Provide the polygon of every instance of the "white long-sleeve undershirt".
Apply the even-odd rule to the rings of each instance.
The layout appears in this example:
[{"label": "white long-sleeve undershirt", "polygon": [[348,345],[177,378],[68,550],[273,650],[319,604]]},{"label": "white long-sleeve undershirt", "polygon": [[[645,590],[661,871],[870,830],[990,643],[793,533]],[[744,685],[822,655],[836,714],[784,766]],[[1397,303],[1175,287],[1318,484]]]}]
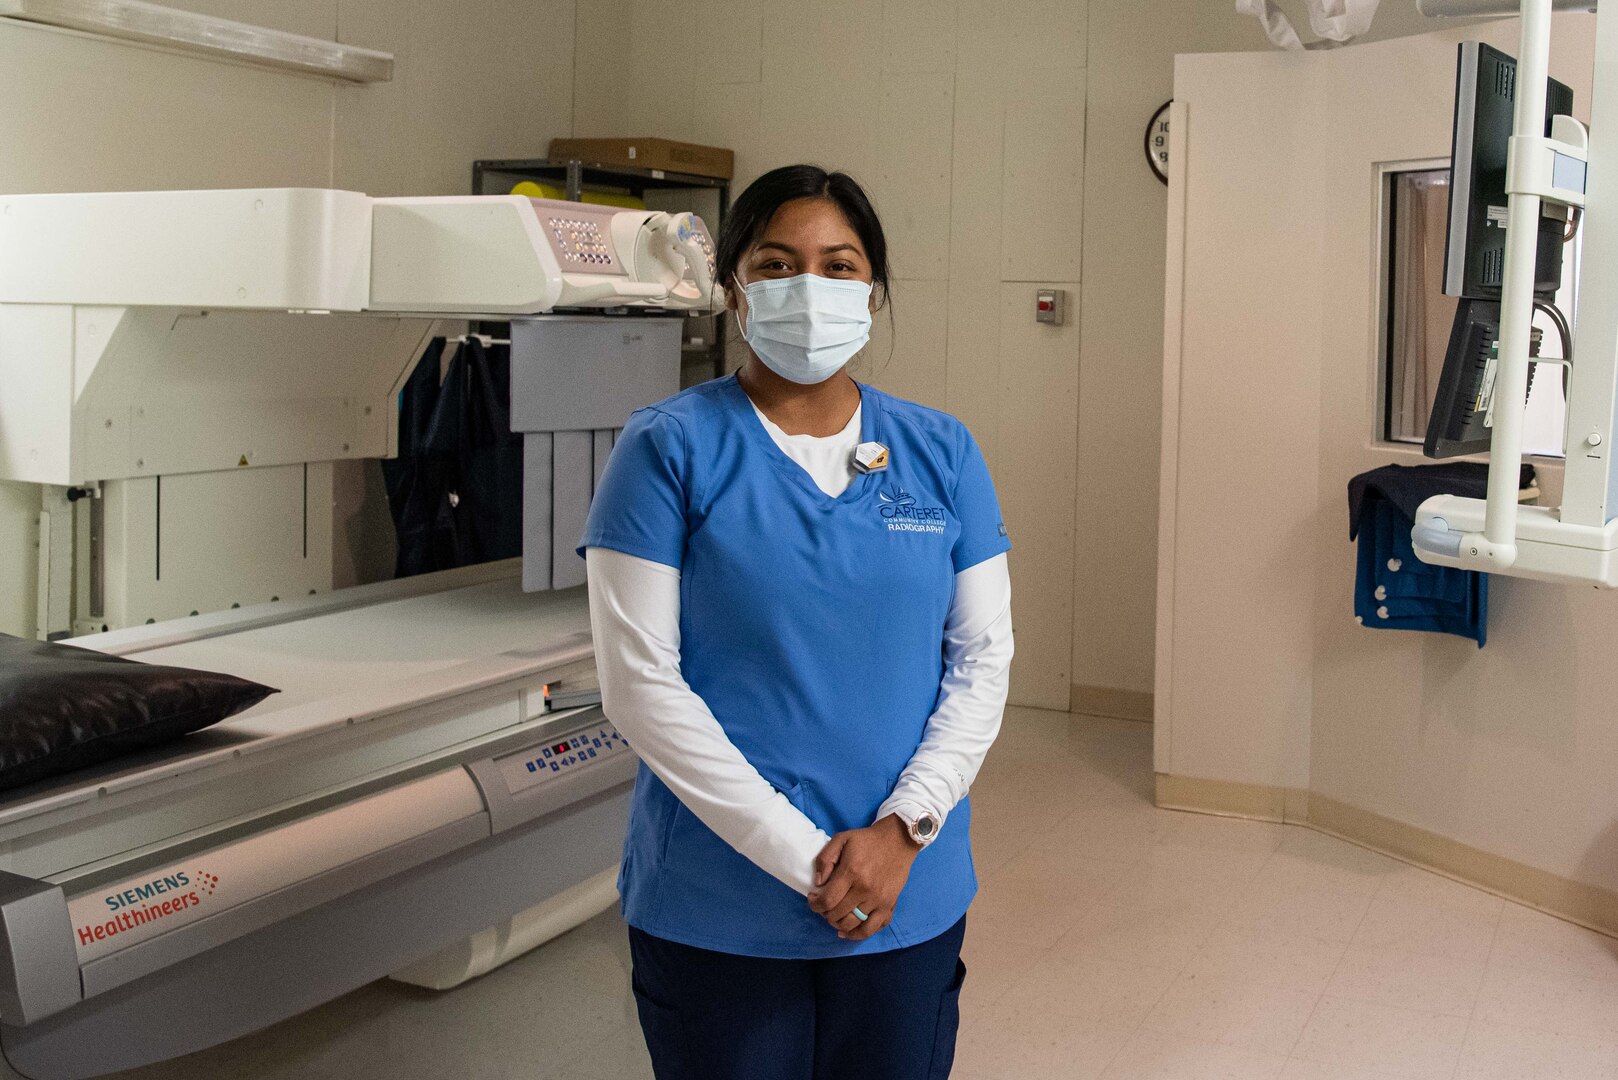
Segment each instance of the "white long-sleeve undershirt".
[{"label": "white long-sleeve undershirt", "polygon": [[[830,838],[757,772],[730,740],[701,697],[683,681],[680,657],[680,572],[673,567],[608,549],[592,547],[586,550],[592,625],[605,712],[648,766],[698,819],[755,864],[803,895],[813,888],[813,862]],[[909,819],[930,813],[942,824],[970,787],[1001,725],[1013,649],[1008,562],[1003,553],[958,573],[942,637],[944,669],[939,698],[916,751],[876,818],[896,812]],[[843,432],[826,438],[788,435],[759,415],[781,451],[805,467],[827,495],[838,496],[852,478],[850,463],[860,428],[858,410]]]}]

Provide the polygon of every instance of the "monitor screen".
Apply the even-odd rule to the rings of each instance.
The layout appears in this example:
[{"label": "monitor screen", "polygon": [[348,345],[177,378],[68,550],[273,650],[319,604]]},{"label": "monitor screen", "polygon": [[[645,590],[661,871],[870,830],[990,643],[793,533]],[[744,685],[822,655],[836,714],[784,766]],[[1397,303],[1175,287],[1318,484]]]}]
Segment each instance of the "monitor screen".
[{"label": "monitor screen", "polygon": [[[1488,408],[1492,377],[1491,362],[1496,353],[1499,335],[1500,303],[1493,301],[1462,299],[1458,305],[1424,443],[1424,454],[1433,459],[1488,453],[1493,429],[1488,424]],[[1531,331],[1530,355],[1538,355],[1539,329]],[[1537,364],[1530,363],[1528,387],[1531,394]]]},{"label": "monitor screen", "polygon": [[[1458,297],[1492,299],[1500,297],[1504,276],[1507,159],[1514,124],[1516,61],[1505,53],[1477,41],[1460,44],[1453,132],[1448,243],[1446,251],[1444,293]],[[1563,238],[1566,227],[1565,209],[1554,207],[1542,218],[1537,247],[1536,294],[1547,300],[1561,287]],[[1545,131],[1548,136],[1552,115],[1572,115],[1573,91],[1554,79],[1548,80]]]}]

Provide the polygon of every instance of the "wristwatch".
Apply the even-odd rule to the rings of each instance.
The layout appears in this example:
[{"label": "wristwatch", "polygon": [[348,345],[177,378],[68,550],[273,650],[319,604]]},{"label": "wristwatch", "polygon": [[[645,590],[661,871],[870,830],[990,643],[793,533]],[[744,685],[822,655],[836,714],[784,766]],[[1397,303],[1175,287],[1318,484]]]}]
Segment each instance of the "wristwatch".
[{"label": "wristwatch", "polygon": [[936,817],[929,813],[924,812],[918,816],[914,816],[904,811],[894,811],[906,825],[910,839],[920,847],[925,847],[938,837],[939,823]]}]

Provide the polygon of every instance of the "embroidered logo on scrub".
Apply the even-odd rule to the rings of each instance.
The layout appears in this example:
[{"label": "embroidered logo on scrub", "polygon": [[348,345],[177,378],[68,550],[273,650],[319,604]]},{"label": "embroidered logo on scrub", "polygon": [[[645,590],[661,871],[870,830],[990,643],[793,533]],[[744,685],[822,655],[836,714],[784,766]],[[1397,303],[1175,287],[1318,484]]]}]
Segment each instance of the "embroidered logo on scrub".
[{"label": "embroidered logo on scrub", "polygon": [[918,506],[914,497],[895,484],[879,489],[879,512],[890,532],[915,532],[942,535],[945,531],[945,515],[942,507],[928,507]]}]

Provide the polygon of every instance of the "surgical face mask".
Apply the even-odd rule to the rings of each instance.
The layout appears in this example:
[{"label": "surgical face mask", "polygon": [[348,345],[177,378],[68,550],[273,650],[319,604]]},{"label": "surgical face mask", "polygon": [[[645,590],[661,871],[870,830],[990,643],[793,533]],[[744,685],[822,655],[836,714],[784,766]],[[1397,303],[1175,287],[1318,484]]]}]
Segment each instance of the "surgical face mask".
[{"label": "surgical face mask", "polygon": [[828,278],[811,273],[788,278],[764,279],[742,286],[749,306],[742,334],[760,360],[777,375],[800,385],[817,385],[839,372],[869,339],[872,319],[869,305],[873,286],[863,281]]}]

